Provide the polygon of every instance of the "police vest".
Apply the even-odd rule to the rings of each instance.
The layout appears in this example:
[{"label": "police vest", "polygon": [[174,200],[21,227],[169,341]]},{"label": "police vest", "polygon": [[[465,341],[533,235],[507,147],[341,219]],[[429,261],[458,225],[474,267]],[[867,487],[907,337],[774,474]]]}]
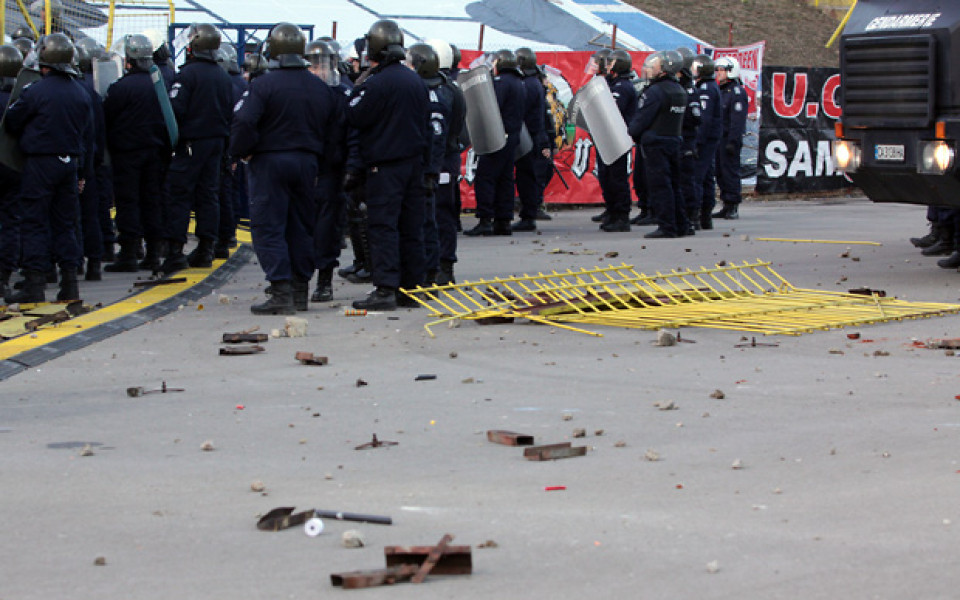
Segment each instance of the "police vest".
[{"label": "police vest", "polygon": [[686,112],[687,94],[683,87],[676,80],[669,78],[664,78],[652,83],[651,87],[656,86],[662,97],[660,109],[650,129],[658,136],[681,136],[684,113]]}]

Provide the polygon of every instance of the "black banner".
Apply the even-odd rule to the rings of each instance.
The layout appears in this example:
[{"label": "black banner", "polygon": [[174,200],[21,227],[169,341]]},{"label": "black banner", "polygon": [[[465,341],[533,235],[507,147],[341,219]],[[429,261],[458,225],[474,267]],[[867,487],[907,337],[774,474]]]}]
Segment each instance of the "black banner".
[{"label": "black banner", "polygon": [[834,124],[841,114],[840,101],[840,70],[832,68],[769,67],[762,68],[761,126],[756,191],[760,193],[817,191],[839,189],[852,184],[834,167],[831,150],[831,142],[834,138]]}]

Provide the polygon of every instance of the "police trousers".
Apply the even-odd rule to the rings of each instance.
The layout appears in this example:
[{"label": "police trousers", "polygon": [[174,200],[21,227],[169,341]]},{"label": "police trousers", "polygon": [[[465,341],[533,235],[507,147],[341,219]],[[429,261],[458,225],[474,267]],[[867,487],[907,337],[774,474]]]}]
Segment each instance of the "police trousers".
[{"label": "police trousers", "polygon": [[372,281],[377,287],[404,288],[415,287],[423,282],[425,269],[425,256],[423,234],[423,227],[425,216],[425,205],[422,175],[422,160],[420,156],[370,167],[366,171],[366,201],[368,210],[369,237],[371,256]]},{"label": "police trousers", "polygon": [[21,267],[26,270],[46,272],[52,267],[51,247],[56,248],[56,260],[61,268],[76,269],[82,257],[77,235],[77,225],[79,213],[78,184],[78,157],[46,155],[28,155],[22,173],[21,196]]},{"label": "police trousers", "polygon": [[169,185],[169,205],[165,215],[167,220],[165,238],[176,243],[186,243],[191,209],[196,213],[195,233],[197,237],[215,241],[218,235],[219,223],[219,187],[221,167],[221,158],[224,151],[225,138],[205,138],[196,140],[181,141],[167,171],[167,181]]}]

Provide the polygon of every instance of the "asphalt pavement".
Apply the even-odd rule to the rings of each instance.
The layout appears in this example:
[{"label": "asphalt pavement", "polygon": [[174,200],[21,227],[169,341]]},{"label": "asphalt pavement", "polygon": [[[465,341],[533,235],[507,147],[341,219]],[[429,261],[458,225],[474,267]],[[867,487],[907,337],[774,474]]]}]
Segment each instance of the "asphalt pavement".
[{"label": "asphalt pavement", "polygon": [[[758,339],[779,345],[737,348],[742,332],[694,327],[682,332],[692,342],[657,348],[655,331],[594,327],[600,338],[531,323],[439,325],[430,339],[423,308],[348,318],[343,310],[369,288],[336,280],[334,302],[310,307],[307,337],[270,339],[260,355],[218,356],[222,332],[282,328],[284,317],[256,317],[248,311],[266,285],[255,258],[213,289],[164,316],[0,381],[0,599],[98,598],[492,598],[956,598],[960,576],[955,566],[960,540],[960,384],[957,356],[917,347],[914,341],[959,336],[957,315]],[[605,235],[588,219],[596,210],[557,211],[538,233],[460,241],[458,281],[628,262],[645,273],[765,258],[787,280],[800,287],[838,291],[864,286],[909,300],[960,303],[960,273],[940,269],[906,241],[926,230],[923,208],[838,199],[746,203],[738,221],[716,221],[716,230],[676,240],[643,240],[645,228]],[[447,532],[472,551],[473,573],[352,592],[331,587],[330,573],[383,568],[385,545],[433,545]],[[279,532],[257,531],[257,517],[282,505],[391,516],[392,526],[326,520],[323,533],[309,538],[299,526]],[[493,428],[529,433],[540,443],[570,442],[590,448],[585,456],[549,462],[526,461],[520,448],[491,444],[484,433]],[[759,236],[879,242],[883,245],[757,242]],[[327,366],[303,366],[293,358],[298,350],[329,357]],[[127,387],[159,388],[163,384],[186,391],[129,397]],[[348,529],[361,532],[364,547],[345,549],[340,538]],[[354,450],[375,435],[398,445]]]}]

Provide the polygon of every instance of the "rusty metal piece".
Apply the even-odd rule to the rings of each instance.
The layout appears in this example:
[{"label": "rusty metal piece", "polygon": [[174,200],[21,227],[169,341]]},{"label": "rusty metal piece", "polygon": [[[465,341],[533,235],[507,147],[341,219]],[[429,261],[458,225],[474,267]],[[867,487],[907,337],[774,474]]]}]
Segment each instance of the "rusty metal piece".
[{"label": "rusty metal piece", "polygon": [[524,456],[527,460],[538,461],[554,460],[566,458],[584,456],[587,450],[587,446],[572,447],[570,442],[563,443],[529,447],[524,450]]},{"label": "rusty metal piece", "polygon": [[314,512],[315,516],[326,519],[332,519],[344,521],[364,522],[373,524],[392,525],[392,518],[388,516],[372,515],[335,511],[316,509]]},{"label": "rusty metal piece", "polygon": [[235,346],[223,347],[219,349],[219,355],[247,355],[256,354],[265,351],[265,347],[258,345],[250,345],[246,346]]},{"label": "rusty metal piece", "polygon": [[373,434],[371,442],[368,442],[355,447],[355,450],[361,450],[371,448],[376,448],[386,446],[394,446],[400,443],[393,441],[385,441],[379,440],[376,434]]},{"label": "rusty metal piece", "polygon": [[304,365],[323,366],[327,365],[329,361],[328,357],[316,355],[310,352],[297,351],[294,358]]},{"label": "rusty metal piece", "polygon": [[182,283],[187,281],[186,277],[175,277],[177,278],[158,279],[154,279],[137,281],[133,283],[133,287],[150,287],[160,285],[165,285],[178,283]]},{"label": "rusty metal piece", "polygon": [[416,574],[412,577],[411,582],[417,584],[422,583],[434,567],[453,538],[452,534],[445,534],[438,543],[438,544],[431,549],[425,561],[421,564],[419,569]]},{"label": "rusty metal piece", "polygon": [[336,587],[341,587],[345,589],[358,589],[377,586],[389,585],[408,580],[417,573],[419,566],[412,564],[403,564],[392,567],[381,569],[331,574],[331,584]]},{"label": "rusty metal piece", "polygon": [[[472,560],[471,547],[467,545],[447,545],[440,554],[438,559],[429,572],[435,575],[459,575],[472,573]],[[436,548],[432,546],[385,546],[384,553],[387,566],[395,566],[405,564],[416,564],[418,568],[427,560],[432,550]]]},{"label": "rusty metal piece", "polygon": [[849,289],[847,293],[851,294],[882,297],[886,297],[887,293],[883,290],[874,290],[870,288],[864,287]]},{"label": "rusty metal piece", "polygon": [[271,510],[258,521],[257,528],[262,531],[278,531],[303,524],[314,515],[314,510],[308,510],[297,513],[294,513],[295,507],[280,507]]},{"label": "rusty metal piece", "polygon": [[960,349],[960,338],[950,338],[946,339],[937,339],[931,340],[926,343],[926,347],[932,349]]},{"label": "rusty metal piece", "polygon": [[224,333],[222,337],[222,343],[260,343],[267,342],[269,338],[268,334],[262,333],[237,332],[235,333]]},{"label": "rusty metal piece", "polygon": [[534,443],[534,436],[526,434],[517,433],[503,430],[487,430],[487,436],[488,440],[495,443],[512,446],[532,446]]},{"label": "rusty metal piece", "polygon": [[777,347],[780,345],[777,343],[759,343],[756,341],[756,337],[752,337],[750,343],[745,343],[735,344],[735,348],[758,347]]}]

